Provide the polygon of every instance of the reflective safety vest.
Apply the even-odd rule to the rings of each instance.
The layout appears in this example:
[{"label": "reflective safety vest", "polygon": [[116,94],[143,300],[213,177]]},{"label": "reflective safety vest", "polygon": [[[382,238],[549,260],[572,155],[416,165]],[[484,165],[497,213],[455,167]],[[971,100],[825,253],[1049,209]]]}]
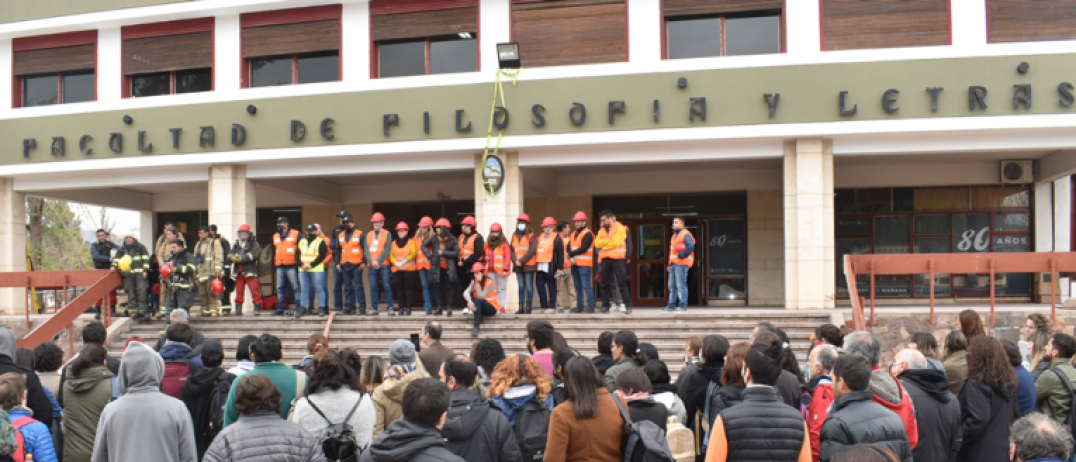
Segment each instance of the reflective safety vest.
[{"label": "reflective safety vest", "polygon": [[[626,238],[625,241],[620,243],[619,246],[612,250],[600,250],[599,255],[600,259],[608,258],[615,259],[625,259],[627,251],[626,244]],[[610,237],[606,237],[606,232],[605,228],[600,228],[598,235],[599,239],[604,238],[608,239],[617,234],[623,227],[618,221],[611,229],[609,233]]]},{"label": "reflective safety vest", "polygon": [[[492,289],[484,299],[488,303],[498,310],[501,308],[498,297],[498,291],[495,283],[492,278],[486,277],[483,280],[482,290],[486,290],[492,284]],[[474,282],[472,282],[472,300],[478,297],[477,296],[479,288],[474,286]]]},{"label": "reflective safety vest", "polygon": [[[522,240],[520,240],[518,234],[514,233],[512,235],[511,245],[514,250],[516,259],[520,263],[524,255],[530,251],[530,241],[533,236],[533,233],[529,232],[524,235]],[[537,266],[537,258],[531,258],[530,260],[522,264],[522,266]]]},{"label": "reflective safety vest", "polygon": [[563,261],[564,259],[563,268],[566,269],[571,269],[571,263],[569,259],[569,253],[568,253],[570,246],[570,239],[561,237],[564,251]]},{"label": "reflective safety vest", "polygon": [[560,237],[554,233],[548,235],[543,233],[538,239],[538,248],[536,257],[537,263],[548,263],[552,262],[555,239]]},{"label": "reflective safety vest", "polygon": [[[319,253],[318,250],[323,241],[319,236],[312,241],[305,238],[299,241],[298,246],[300,253],[300,258],[303,265],[307,265],[313,263],[317,258]],[[307,272],[324,272],[324,260],[316,266],[311,267]]]},{"label": "reflective safety vest", "polygon": [[340,263],[349,263],[357,265],[363,262],[363,251],[361,238],[363,234],[359,229],[353,229],[351,239],[347,240],[345,238],[347,230],[341,232],[338,236],[338,241],[341,249]]},{"label": "reflective safety vest", "polygon": [[686,229],[684,229],[672,237],[669,252],[669,260],[670,264],[691,267],[694,261],[694,251],[686,258],[681,259],[677,257],[678,253],[674,249],[678,243],[684,243],[686,236],[691,236],[691,233]]},{"label": "reflective safety vest", "polygon": [[[402,270],[405,271],[417,271],[417,258],[411,255],[417,248],[417,247],[413,240],[408,240],[406,247],[402,248],[397,246],[394,239],[391,249],[391,253],[394,263],[402,262],[406,263],[405,264]],[[394,264],[391,266],[391,272],[396,272],[400,269]]]},{"label": "reflective safety vest", "polygon": [[275,266],[293,266],[297,264],[297,246],[300,236],[299,232],[294,229],[289,229],[288,233],[282,238],[279,233],[274,234],[273,242],[276,250],[274,261]]},{"label": "reflective safety vest", "polygon": [[412,238],[412,242],[415,247],[417,251],[416,270],[430,270],[430,263],[422,249],[422,242],[421,238],[417,237]]},{"label": "reflective safety vest", "polygon": [[383,229],[377,234],[373,231],[366,233],[366,242],[369,253],[367,256],[368,263],[372,263],[379,260],[383,250],[390,245],[388,241],[392,239],[388,231]]},{"label": "reflective safety vest", "polygon": [[509,245],[503,244],[495,249],[491,248],[488,242],[485,245],[485,250],[487,274],[491,272],[505,277],[510,274],[511,260]]},{"label": "reflective safety vest", "polygon": [[462,261],[472,256],[475,252],[475,244],[478,234],[473,232],[469,237],[465,234],[461,235],[459,241],[460,253],[459,260]]},{"label": "reflective safety vest", "polygon": [[[582,247],[583,238],[588,235],[594,235],[589,229],[585,228],[581,232],[574,232],[570,240],[570,251],[574,252]],[[587,251],[574,257],[575,261],[574,265],[581,267],[593,267],[594,263],[592,249],[587,249]]]}]

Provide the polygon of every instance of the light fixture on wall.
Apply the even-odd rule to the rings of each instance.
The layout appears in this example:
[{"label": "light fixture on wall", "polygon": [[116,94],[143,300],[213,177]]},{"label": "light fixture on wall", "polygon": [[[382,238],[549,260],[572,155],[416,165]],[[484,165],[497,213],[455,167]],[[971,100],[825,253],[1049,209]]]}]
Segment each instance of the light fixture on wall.
[{"label": "light fixture on wall", "polygon": [[464,39],[471,39],[474,37],[468,32],[458,33],[459,38]]},{"label": "light fixture on wall", "polygon": [[518,42],[509,42],[505,43],[498,43],[497,48],[499,64],[499,69],[520,68],[521,66],[521,58],[519,44]]}]

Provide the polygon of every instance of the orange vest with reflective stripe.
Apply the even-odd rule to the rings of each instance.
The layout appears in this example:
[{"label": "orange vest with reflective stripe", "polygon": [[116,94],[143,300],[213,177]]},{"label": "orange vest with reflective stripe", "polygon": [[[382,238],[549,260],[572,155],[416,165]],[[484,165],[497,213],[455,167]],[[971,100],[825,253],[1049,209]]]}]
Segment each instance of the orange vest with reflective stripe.
[{"label": "orange vest with reflective stripe", "polygon": [[417,270],[430,269],[430,264],[422,248],[422,243],[421,238],[417,237],[412,238],[412,241],[417,250],[417,254],[416,267]]},{"label": "orange vest with reflective stripe", "polygon": [[[528,232],[528,233],[524,235],[522,240],[520,240],[518,234],[514,233],[513,232],[511,245],[514,250],[516,259],[517,261],[521,261],[523,257],[530,249],[529,247],[531,238],[533,237],[533,233]],[[529,259],[529,261],[523,264],[523,266],[537,266],[537,257]]]},{"label": "orange vest with reflective stripe", "polygon": [[[626,240],[613,250],[600,250],[599,255],[600,259],[608,258],[615,259],[625,259],[627,251],[626,246]],[[618,221],[610,230],[609,235],[616,235],[623,226]],[[605,238],[606,232],[605,228],[600,228],[598,235],[599,238]]]},{"label": "orange vest with reflective stripe", "polygon": [[[498,310],[501,308],[499,303],[498,292],[495,281],[491,278],[487,277],[483,279],[483,285],[482,290],[485,290],[489,285],[493,285],[492,289],[489,294],[483,299]],[[477,295],[479,288],[475,287],[472,287],[472,300],[477,297]]]},{"label": "orange vest with reflective stripe", "polygon": [[478,234],[473,232],[468,239],[468,235],[461,235],[459,241],[460,253],[459,260],[462,261],[472,256],[476,252],[474,247]]},{"label": "orange vest with reflective stripe", "polygon": [[296,229],[289,229],[287,235],[282,239],[279,233],[274,234],[273,240],[276,251],[274,261],[275,266],[290,266],[297,265],[298,242],[300,234]]},{"label": "orange vest with reflective stripe", "polygon": [[677,257],[678,252],[674,251],[673,248],[679,243],[684,243],[685,236],[690,236],[691,234],[687,229],[683,229],[672,238],[671,241],[669,253],[669,260],[670,264],[679,265],[690,267],[693,265],[694,259],[694,251],[687,258],[681,259]]},{"label": "orange vest with reflective stripe", "polygon": [[570,246],[570,239],[562,237],[562,242],[564,251],[564,255],[563,257],[564,261],[563,266],[564,269],[571,269],[571,263],[569,259],[570,258],[568,253]]},{"label": "orange vest with reflective stripe", "polygon": [[376,244],[374,242],[374,231],[366,233],[366,240],[369,251],[369,257],[370,263],[378,260],[384,248],[389,245],[388,242],[391,238],[387,230],[382,229],[376,237],[378,238]]},{"label": "orange vest with reflective stripe", "polygon": [[538,247],[536,257],[537,263],[549,263],[552,261],[555,239],[559,239],[559,236],[554,233],[548,235],[543,233],[538,239]]},{"label": "orange vest with reflective stripe", "polygon": [[[407,246],[403,248],[397,247],[395,239],[392,244],[391,252],[396,262],[406,262],[402,271],[417,271],[417,260],[411,258],[411,253],[415,246],[414,240],[409,240]],[[396,265],[392,265],[391,272],[397,272],[399,269]]]},{"label": "orange vest with reflective stripe", "polygon": [[326,256],[324,261],[332,268],[333,256],[333,251],[330,245],[327,244],[331,241],[331,238],[323,233],[319,233],[319,237],[327,243],[326,248]]},{"label": "orange vest with reflective stripe", "polygon": [[340,263],[362,264],[363,260],[363,251],[361,241],[362,233],[359,229],[354,229],[350,240],[345,240],[346,230],[341,232],[338,237],[338,241],[341,249]]},{"label": "orange vest with reflective stripe", "polygon": [[487,242],[485,246],[485,254],[486,258],[487,274],[491,268],[493,273],[503,276],[510,275],[511,259],[508,244],[504,244],[493,250]]},{"label": "orange vest with reflective stripe", "polygon": [[[587,235],[592,235],[593,233],[589,229],[585,228],[580,232],[573,233],[573,234],[570,240],[570,251],[574,252],[582,247],[583,238]],[[574,257],[575,261],[575,266],[584,267],[593,267],[594,264],[593,253],[591,249],[587,249],[587,251]]]}]

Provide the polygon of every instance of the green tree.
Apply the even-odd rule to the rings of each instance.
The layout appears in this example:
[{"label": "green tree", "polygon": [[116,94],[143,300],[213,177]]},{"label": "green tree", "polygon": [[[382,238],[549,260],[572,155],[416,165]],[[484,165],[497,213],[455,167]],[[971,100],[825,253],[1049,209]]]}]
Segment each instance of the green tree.
[{"label": "green tree", "polygon": [[40,204],[28,201],[27,216],[30,233],[30,255],[36,271],[47,271],[92,269],[92,261],[87,244],[82,237],[81,222],[66,201],[42,199],[36,199]]}]

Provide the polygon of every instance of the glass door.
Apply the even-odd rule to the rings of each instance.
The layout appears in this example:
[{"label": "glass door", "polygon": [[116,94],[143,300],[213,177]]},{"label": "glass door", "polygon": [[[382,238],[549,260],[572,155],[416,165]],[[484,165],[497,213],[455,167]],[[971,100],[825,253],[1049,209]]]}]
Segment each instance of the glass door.
[{"label": "glass door", "polygon": [[669,230],[671,226],[671,220],[633,221],[631,226],[634,250],[630,267],[633,281],[632,288],[632,306],[664,306],[668,300],[667,289],[667,254],[669,242]]}]

